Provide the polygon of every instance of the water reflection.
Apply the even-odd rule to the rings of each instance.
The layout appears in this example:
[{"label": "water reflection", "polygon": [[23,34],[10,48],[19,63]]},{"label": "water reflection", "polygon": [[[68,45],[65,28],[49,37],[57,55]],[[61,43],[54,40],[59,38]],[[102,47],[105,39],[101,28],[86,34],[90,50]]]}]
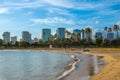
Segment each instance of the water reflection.
[{"label": "water reflection", "polygon": [[46,52],[32,51],[0,51],[0,80],[53,80],[53,78],[63,71],[65,66],[66,66],[71,59],[67,54],[60,53],[60,54]]},{"label": "water reflection", "polygon": [[99,73],[100,70],[104,67],[105,63],[103,59],[103,57],[99,57],[95,55],[91,56],[92,61],[91,59],[90,62],[92,65],[87,66],[89,67],[89,75],[91,76]]}]

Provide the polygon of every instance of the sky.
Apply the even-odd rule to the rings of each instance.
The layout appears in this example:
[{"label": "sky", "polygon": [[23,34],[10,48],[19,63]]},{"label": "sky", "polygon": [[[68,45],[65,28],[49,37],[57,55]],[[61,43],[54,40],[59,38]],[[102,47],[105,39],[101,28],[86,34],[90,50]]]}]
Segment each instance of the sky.
[{"label": "sky", "polygon": [[93,29],[93,32],[98,31],[103,31],[105,26],[109,27],[113,27],[114,24],[116,24],[120,25],[120,0],[0,0],[0,38],[2,38],[2,36],[3,32],[8,31],[11,33],[11,36],[18,36],[18,39],[20,39],[22,35],[21,31],[28,31],[32,34],[32,38],[37,37],[37,38],[41,38],[41,30],[44,28],[50,28],[53,34],[55,33],[57,28],[60,27],[64,27],[68,30],[71,31],[74,29],[80,29],[84,28],[89,27]]}]

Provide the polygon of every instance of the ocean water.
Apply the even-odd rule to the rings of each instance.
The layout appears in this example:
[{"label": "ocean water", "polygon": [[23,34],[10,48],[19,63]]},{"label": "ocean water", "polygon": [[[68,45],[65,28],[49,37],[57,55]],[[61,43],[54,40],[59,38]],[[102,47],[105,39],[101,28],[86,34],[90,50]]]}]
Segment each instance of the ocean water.
[{"label": "ocean water", "polygon": [[0,50],[0,80],[54,80],[58,74],[59,74],[64,71],[64,69],[66,66],[71,60],[70,56],[67,54],[62,53],[62,55],[59,51],[59,53],[54,52],[50,52],[34,51],[29,51],[23,50],[25,51],[17,50]]}]

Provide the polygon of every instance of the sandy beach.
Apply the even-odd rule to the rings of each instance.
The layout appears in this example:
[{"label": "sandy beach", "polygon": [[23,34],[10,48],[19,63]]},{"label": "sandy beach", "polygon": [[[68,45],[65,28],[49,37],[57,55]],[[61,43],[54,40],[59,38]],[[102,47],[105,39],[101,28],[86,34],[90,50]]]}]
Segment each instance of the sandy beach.
[{"label": "sandy beach", "polygon": [[[107,63],[107,65],[97,74],[91,77],[90,80],[120,80],[120,48],[90,48],[90,51],[89,52],[85,52],[82,50],[75,49],[71,52],[79,52],[85,54],[94,55],[101,56],[105,57],[103,58]],[[78,74],[75,75],[79,75],[79,71]],[[75,78],[73,75],[74,79],[75,79]]]},{"label": "sandy beach", "polygon": [[102,48],[104,49],[100,48],[95,48],[91,49],[92,50],[88,53],[87,54],[97,55],[100,56],[104,56],[104,60],[108,63],[100,72],[100,73],[96,75],[91,77],[91,80],[120,80],[120,49],[118,48]]},{"label": "sandy beach", "polygon": [[[70,48],[66,50],[63,48],[64,49],[58,48],[53,49],[41,48],[42,49],[38,48],[36,49],[26,49],[29,50],[40,50],[47,51],[45,50],[49,51],[66,52],[72,52],[86,54],[92,55],[103,56],[105,61],[107,62],[107,65],[97,74],[91,77],[90,76],[90,80],[120,80],[120,48],[90,48],[90,51],[89,52],[85,52],[81,49],[72,48],[72,49]],[[75,79],[73,80],[79,80],[75,78],[78,78],[79,76],[80,71],[79,70],[73,75],[69,75],[71,76],[66,79],[67,80],[71,80]],[[27,50],[25,49],[19,49],[22,50]]]}]

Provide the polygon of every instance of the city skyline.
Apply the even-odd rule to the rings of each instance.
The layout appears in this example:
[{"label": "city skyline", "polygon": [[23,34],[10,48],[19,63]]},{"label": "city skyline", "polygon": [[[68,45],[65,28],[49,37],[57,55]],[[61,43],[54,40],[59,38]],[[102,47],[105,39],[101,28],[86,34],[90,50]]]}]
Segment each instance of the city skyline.
[{"label": "city skyline", "polygon": [[20,33],[23,31],[29,31],[32,35],[33,39],[35,37],[41,38],[41,33],[43,28],[50,28],[53,35],[55,33],[57,28],[59,27],[63,27],[70,31],[76,29],[81,29],[86,27],[89,26],[95,31],[100,30],[104,31],[103,30],[105,26],[112,27],[113,27],[114,24],[119,24],[120,26],[120,19],[119,15],[120,11],[120,0],[113,0],[115,1],[105,0],[96,1],[86,0],[83,1],[79,0],[66,0],[62,1],[54,0],[16,0],[9,1],[5,0],[1,0],[0,3],[1,3],[0,8],[0,38],[2,38],[2,36],[3,32],[8,31],[11,33],[11,36],[18,36],[18,39],[20,39],[22,34]]},{"label": "city skyline", "polygon": [[[55,35],[56,33],[57,36],[55,37],[60,38],[70,38],[71,35],[71,37],[74,36],[73,34],[78,35],[76,34],[80,34],[80,38],[83,39],[88,38],[89,37],[93,40],[95,40],[96,36],[98,38],[100,38],[100,36],[104,38],[102,39],[112,39],[110,40],[115,39],[117,38],[116,33],[117,35],[116,31],[112,30],[111,32],[107,31],[107,33],[105,30],[101,31],[97,31],[93,32],[92,27],[91,29],[90,27],[91,31],[88,35],[85,31],[85,29],[74,29],[70,32],[64,28],[63,27],[59,27],[58,29],[57,27],[55,34],[54,34],[51,33],[51,29],[49,28],[50,29],[46,28],[43,28],[41,33],[39,33],[43,36],[41,38],[34,36],[36,37],[32,37],[32,34],[28,31],[22,31],[21,34],[22,34],[20,39],[18,39],[18,36],[14,35],[16,36],[11,36],[11,32],[7,31],[2,34],[2,38],[0,39],[3,39],[5,42],[5,39],[7,39],[7,41],[14,41],[12,42],[16,41],[20,41],[23,40],[24,41],[32,43],[31,42],[31,41],[35,42],[39,40],[40,39],[44,42],[48,40],[50,37]],[[120,31],[118,31],[118,35],[120,38]],[[67,35],[67,32],[72,34],[69,35]],[[5,37],[6,35],[6,38]],[[84,35],[84,38],[83,37]]]}]

